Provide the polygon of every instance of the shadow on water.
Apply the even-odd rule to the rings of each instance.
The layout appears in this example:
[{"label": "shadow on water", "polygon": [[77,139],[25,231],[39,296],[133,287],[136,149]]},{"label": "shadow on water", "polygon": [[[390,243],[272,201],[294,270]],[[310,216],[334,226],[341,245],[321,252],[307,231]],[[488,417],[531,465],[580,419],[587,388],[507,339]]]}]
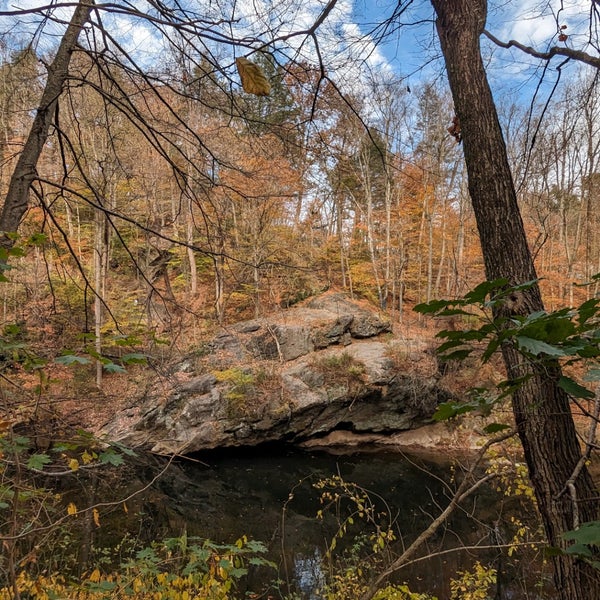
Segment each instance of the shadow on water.
[{"label": "shadow on water", "polygon": [[[233,543],[241,536],[263,541],[269,548],[270,558],[278,564],[280,579],[303,598],[312,600],[318,598],[317,591],[325,580],[325,552],[351,506],[342,502],[322,519],[317,518],[322,490],[316,489],[313,484],[337,475],[362,487],[375,502],[378,519],[391,522],[396,535],[394,550],[399,554],[447,505],[454,478],[460,478],[461,464],[469,461],[445,456],[368,452],[335,455],[321,452],[301,452],[278,445],[259,449],[206,454],[175,462],[145,491],[129,500],[127,513],[117,508],[103,519],[111,524],[109,530],[98,531],[95,544],[115,547],[126,531],[142,543],[183,534],[205,538],[221,543]],[[531,508],[526,509],[489,487],[482,487],[429,541],[418,556],[429,554],[431,558],[413,563],[398,574],[397,582],[407,582],[413,591],[428,592],[443,600],[450,598],[449,580],[479,561],[498,569],[500,583],[495,600],[518,598],[551,598],[551,593],[540,591],[541,576],[532,568],[533,550],[520,550],[509,556],[508,549],[476,549],[511,540],[516,530],[514,515],[524,522],[526,511],[533,518]],[[151,481],[164,466],[157,458],[150,458],[133,469],[130,465],[110,488],[115,498],[123,498]],[[339,541],[336,556],[349,555],[369,534],[367,523],[358,518]],[[253,573],[247,583],[248,589],[260,589],[261,577],[274,578],[271,573]]]}]

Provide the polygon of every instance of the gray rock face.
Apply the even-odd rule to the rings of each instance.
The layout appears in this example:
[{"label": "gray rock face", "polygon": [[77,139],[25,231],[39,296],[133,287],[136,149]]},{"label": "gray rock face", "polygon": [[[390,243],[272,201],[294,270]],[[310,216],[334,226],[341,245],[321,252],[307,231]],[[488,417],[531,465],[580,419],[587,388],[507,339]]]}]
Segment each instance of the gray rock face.
[{"label": "gray rock face", "polygon": [[427,422],[438,403],[450,397],[431,379],[418,380],[398,372],[389,354],[389,346],[375,336],[392,331],[390,324],[374,312],[350,301],[343,294],[327,294],[299,307],[287,310],[279,319],[261,319],[237,324],[213,340],[209,348],[219,355],[219,368],[212,372],[194,373],[188,368],[175,370],[169,381],[157,381],[151,392],[142,401],[136,415],[127,414],[127,425],[117,416],[104,430],[108,438],[135,446],[145,446],[161,454],[185,453],[222,447],[251,446],[271,441],[283,441],[299,444],[326,438],[336,431],[382,436],[412,429]]}]

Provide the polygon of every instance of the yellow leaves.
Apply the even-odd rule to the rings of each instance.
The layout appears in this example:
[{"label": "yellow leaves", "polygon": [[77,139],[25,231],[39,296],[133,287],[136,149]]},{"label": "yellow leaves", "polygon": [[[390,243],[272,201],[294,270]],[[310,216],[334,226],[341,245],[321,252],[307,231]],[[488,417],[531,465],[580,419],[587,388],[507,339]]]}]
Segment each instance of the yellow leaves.
[{"label": "yellow leaves", "polygon": [[73,471],[77,471],[79,468],[79,462],[77,459],[73,458],[71,459],[70,459],[68,464],[69,468]]},{"label": "yellow leaves", "polygon": [[461,577],[458,579],[451,579],[450,584],[452,600],[484,600],[489,597],[488,591],[496,582],[497,573],[495,569],[481,565],[478,560],[474,565],[472,571],[459,571],[457,574]]},{"label": "yellow leaves", "polygon": [[240,57],[236,59],[236,66],[245,92],[259,96],[268,96],[271,90],[271,86],[267,78],[260,67],[244,57]]},{"label": "yellow leaves", "polygon": [[133,590],[136,594],[140,594],[144,589],[144,583],[140,577],[136,577],[133,581],[132,584]]},{"label": "yellow leaves", "polygon": [[97,458],[97,454],[94,452],[91,453],[86,450],[81,454],[81,459],[84,465],[87,465]]},{"label": "yellow leaves", "polygon": [[93,519],[96,526],[97,527],[99,528],[100,526],[99,513],[97,509],[98,508],[93,508],[92,515],[93,513]]},{"label": "yellow leaves", "polygon": [[[161,545],[157,543],[147,549],[148,555],[157,560],[156,569],[148,569],[144,558],[134,565],[122,564],[114,572],[104,573],[98,568],[94,567],[76,581],[66,580],[61,575],[31,576],[25,569],[18,577],[17,586],[23,597],[45,600],[52,598],[77,598],[81,600],[102,600],[109,598],[134,597],[138,600],[225,600],[232,598],[231,594],[237,580],[247,572],[245,568],[246,560],[264,565],[256,554],[265,551],[259,543],[252,545],[244,534],[234,545],[216,548],[212,543],[188,546],[186,537],[180,538],[179,550],[184,550],[185,559],[180,564],[178,559],[173,561],[176,551],[170,544]],[[93,508],[77,510],[76,504],[70,503],[68,509],[69,514],[93,514],[94,521],[98,526],[98,513]],[[0,600],[13,599],[13,589],[0,586]]]},{"label": "yellow leaves", "polygon": [[70,502],[67,507],[67,514],[70,515],[76,515],[78,511],[76,505],[72,502]]}]

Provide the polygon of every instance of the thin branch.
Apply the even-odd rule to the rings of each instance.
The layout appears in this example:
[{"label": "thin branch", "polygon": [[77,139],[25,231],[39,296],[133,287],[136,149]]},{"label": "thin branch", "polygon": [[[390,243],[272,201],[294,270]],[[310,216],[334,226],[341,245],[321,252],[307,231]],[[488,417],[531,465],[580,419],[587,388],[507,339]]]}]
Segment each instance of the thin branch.
[{"label": "thin branch", "polygon": [[515,40],[510,40],[504,43],[487,30],[484,30],[483,33],[487,38],[495,44],[503,48],[508,49],[514,47],[529,55],[539,59],[549,61],[555,56],[561,56],[578,61],[600,70],[600,57],[595,57],[583,51],[577,50],[571,48],[554,46],[550,48],[547,52],[542,52],[535,50],[532,46],[527,46]]},{"label": "thin branch", "polygon": [[586,463],[589,460],[596,436],[597,427],[600,414],[600,394],[598,389],[595,397],[593,418],[591,422],[585,451],[580,458],[572,474],[567,481],[564,488],[558,495],[559,497],[568,490],[573,506],[573,529],[578,529],[580,525],[579,518],[578,501],[575,483]]},{"label": "thin branch", "polygon": [[515,435],[515,430],[510,431],[487,441],[481,449],[474,463],[465,476],[448,505],[441,513],[392,564],[385,568],[369,586],[366,592],[361,596],[361,600],[371,600],[383,582],[395,572],[404,566],[420,547],[436,532],[458,505],[496,475],[492,473],[487,475],[470,485],[471,477],[479,466],[489,448],[493,445],[506,440]]},{"label": "thin branch", "polygon": [[76,515],[67,514],[61,517],[52,523],[38,527],[24,530],[22,533],[14,535],[0,536],[0,542],[10,542],[18,540],[31,535],[51,530],[72,517],[78,515],[90,512],[95,509],[118,506],[127,502],[152,487],[166,472],[170,467],[174,460],[181,456],[178,454],[172,454],[169,458],[167,463],[147,484],[131,493],[127,496],[118,500],[97,503],[82,509],[78,509]]}]

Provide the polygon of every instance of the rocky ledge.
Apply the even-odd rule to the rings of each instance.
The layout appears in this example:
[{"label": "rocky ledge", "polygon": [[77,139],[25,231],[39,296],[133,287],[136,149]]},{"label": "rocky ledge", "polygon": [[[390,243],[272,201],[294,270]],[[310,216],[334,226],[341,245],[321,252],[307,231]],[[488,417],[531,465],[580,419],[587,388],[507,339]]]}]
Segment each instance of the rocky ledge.
[{"label": "rocky ledge", "polygon": [[145,396],[105,426],[104,433],[109,439],[147,448],[160,454],[187,453],[216,448],[251,446],[277,441],[309,446],[364,443],[388,443],[399,434],[427,425],[438,403],[449,398],[450,394],[439,386],[436,373],[417,377],[413,368],[403,370],[402,366],[418,360],[422,354],[414,344],[410,347],[392,336],[390,323],[369,306],[349,299],[343,294],[329,293],[287,310],[274,317],[242,322],[225,330],[208,344],[176,365],[168,376],[156,377]]}]

